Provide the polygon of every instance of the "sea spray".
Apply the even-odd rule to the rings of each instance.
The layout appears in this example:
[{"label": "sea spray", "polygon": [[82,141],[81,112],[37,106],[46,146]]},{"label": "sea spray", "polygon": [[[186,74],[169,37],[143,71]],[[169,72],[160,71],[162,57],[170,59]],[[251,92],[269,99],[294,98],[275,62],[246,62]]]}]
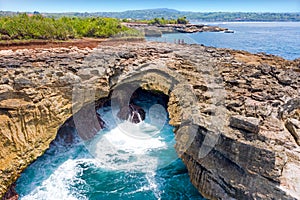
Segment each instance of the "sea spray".
[{"label": "sea spray", "polygon": [[28,199],[32,200],[47,199],[118,199],[143,199],[147,200],[164,199],[202,199],[199,193],[190,182],[186,169],[181,160],[177,156],[174,148],[175,140],[173,131],[173,127],[168,124],[168,118],[164,107],[158,104],[156,100],[145,96],[144,99],[135,102],[145,110],[147,114],[145,120],[136,124],[124,119],[118,125],[112,116],[112,111],[110,106],[102,107],[97,111],[106,124],[106,128],[100,131],[91,140],[85,141],[80,140],[74,130],[75,142],[71,144],[65,144],[58,136],[44,155],[39,158],[23,172],[17,183],[17,191],[20,195],[20,199]]}]

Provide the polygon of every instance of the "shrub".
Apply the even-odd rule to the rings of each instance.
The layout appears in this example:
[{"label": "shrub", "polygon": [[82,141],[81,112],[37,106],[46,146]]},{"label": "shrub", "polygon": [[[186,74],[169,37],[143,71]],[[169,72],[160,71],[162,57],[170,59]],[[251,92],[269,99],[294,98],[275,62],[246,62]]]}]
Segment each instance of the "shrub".
[{"label": "shrub", "polygon": [[151,20],[148,20],[148,24],[153,25],[158,25],[173,24],[187,24],[190,22],[185,18],[187,17],[181,17],[177,19],[166,19],[162,17],[163,18],[155,18]]},{"label": "shrub", "polygon": [[[111,18],[103,18],[99,17],[89,18],[79,18],[75,17],[71,18],[67,17],[63,17],[58,19],[51,18],[47,18],[39,14],[36,14],[32,16],[28,16],[26,13],[15,16],[7,17],[0,17],[0,32],[1,38],[22,39],[51,39],[66,40],[71,38],[88,37],[95,37],[99,38],[110,37],[114,35],[122,33],[127,31],[126,35],[131,32],[128,32],[129,28],[121,25],[119,20]],[[132,31],[133,35],[137,32]]]}]

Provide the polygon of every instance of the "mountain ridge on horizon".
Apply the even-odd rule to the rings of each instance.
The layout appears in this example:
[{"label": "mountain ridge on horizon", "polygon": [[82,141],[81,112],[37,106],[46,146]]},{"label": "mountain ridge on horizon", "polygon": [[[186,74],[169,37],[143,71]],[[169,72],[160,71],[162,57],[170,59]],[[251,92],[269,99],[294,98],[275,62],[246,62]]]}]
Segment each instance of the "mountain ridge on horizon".
[{"label": "mountain ridge on horizon", "polygon": [[[40,13],[48,17],[60,17],[64,16],[75,17],[109,17],[123,19],[129,19],[127,18],[136,19],[147,19],[160,18],[173,19],[185,16],[188,20],[203,21],[300,21],[300,12],[275,13],[267,12],[211,12],[204,12],[184,11],[180,11],[175,9],[165,8],[156,8],[152,9],[130,10],[125,11],[103,12],[56,12],[42,12]],[[22,12],[4,11],[0,11],[0,16],[5,16],[14,15],[18,13],[24,13]],[[25,12],[25,13],[33,13],[38,12],[37,10],[33,12]]]}]

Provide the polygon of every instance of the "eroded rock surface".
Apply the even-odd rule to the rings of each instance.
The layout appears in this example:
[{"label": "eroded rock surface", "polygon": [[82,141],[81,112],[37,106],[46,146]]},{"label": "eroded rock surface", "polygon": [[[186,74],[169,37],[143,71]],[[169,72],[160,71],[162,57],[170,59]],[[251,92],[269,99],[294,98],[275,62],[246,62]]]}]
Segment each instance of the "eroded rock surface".
[{"label": "eroded rock surface", "polygon": [[[176,150],[188,168],[191,180],[205,198],[217,199],[300,199],[300,179],[292,175],[299,174],[300,168],[299,130],[300,112],[300,60],[289,61],[273,56],[262,54],[253,55],[246,52],[211,48],[198,45],[182,45],[138,42],[134,43],[103,44],[95,49],[62,48],[7,51],[0,51],[0,194],[4,194],[24,169],[47,149],[50,143],[55,137],[58,129],[64,122],[72,124],[75,117],[75,125],[85,129],[85,120],[92,119],[88,126],[92,133],[101,127],[97,116],[89,116],[88,111],[93,111],[99,106],[97,100],[108,95],[120,82],[134,83],[145,89],[162,92],[170,96],[168,107],[170,123],[176,127]],[[72,140],[66,136],[65,140]]]}]

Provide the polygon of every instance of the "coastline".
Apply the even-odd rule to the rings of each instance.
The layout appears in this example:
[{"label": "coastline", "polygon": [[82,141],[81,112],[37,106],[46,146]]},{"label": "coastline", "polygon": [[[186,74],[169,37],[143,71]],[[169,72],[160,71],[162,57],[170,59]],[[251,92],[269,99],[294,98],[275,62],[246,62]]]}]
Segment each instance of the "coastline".
[{"label": "coastline", "polygon": [[[179,33],[171,34],[164,34],[161,38],[155,37],[150,37],[146,39],[149,41],[168,42],[172,43],[174,41],[179,39],[184,41],[189,44],[202,44],[206,46],[210,46],[220,48],[227,48],[245,50],[254,53],[259,53],[263,52],[279,56],[289,60],[300,59],[300,37],[299,39],[300,22],[257,22],[240,22],[242,23],[236,22],[217,22],[210,25],[220,26],[234,31],[234,34],[224,34],[219,32],[209,33],[205,32],[199,33],[183,34]],[[201,24],[206,22],[200,22]],[[290,36],[287,35],[288,32]]]},{"label": "coastline", "polygon": [[14,51],[22,49],[26,49],[45,48],[58,48],[62,47],[69,48],[73,46],[79,48],[88,48],[92,49],[97,47],[99,44],[103,43],[108,44],[108,43],[112,45],[122,42],[131,41],[144,41],[144,38],[107,38],[103,39],[93,38],[83,38],[79,39],[76,39],[63,41],[57,40],[59,41],[49,40],[34,40],[6,41],[1,41],[0,44],[0,50],[10,50]]},{"label": "coastline", "polygon": [[[207,109],[210,103],[204,100],[211,97],[205,91],[205,85],[196,78],[205,72],[205,66],[215,66],[223,76],[226,90],[230,95],[225,103],[229,118],[233,115],[245,115],[260,119],[262,124],[252,126],[259,126],[261,130],[256,137],[252,140],[243,135],[243,129],[234,123],[226,129],[222,136],[224,145],[228,143],[242,149],[246,147],[251,151],[258,153],[256,149],[263,150],[274,151],[277,155],[270,154],[270,160],[263,156],[258,158],[266,159],[264,163],[254,162],[256,158],[251,159],[251,165],[246,165],[249,158],[240,151],[238,160],[234,158],[235,153],[228,150],[221,143],[216,147],[215,151],[229,156],[231,163],[221,159],[219,164],[225,163],[226,169],[236,163],[246,171],[253,170],[254,175],[243,177],[245,182],[241,182],[244,188],[240,188],[238,184],[239,180],[233,177],[226,177],[232,173],[219,171],[208,163],[194,158],[192,153],[183,157],[190,172],[192,181],[205,196],[213,198],[213,195],[234,195],[222,190],[215,194],[211,193],[210,189],[222,187],[222,180],[210,182],[220,175],[233,180],[237,183],[225,182],[244,195],[255,195],[254,189],[260,190],[260,185],[251,187],[246,180],[261,181],[267,181],[268,190],[262,192],[270,196],[277,195],[287,198],[283,193],[272,190],[278,186],[278,181],[287,185],[279,185],[288,191],[292,189],[293,184],[299,184],[290,180],[290,177],[278,174],[280,170],[286,171],[285,166],[299,165],[297,160],[290,160],[286,163],[281,162],[281,156],[297,156],[297,144],[288,130],[279,128],[282,141],[278,140],[271,132],[276,129],[278,123],[284,127],[285,120],[295,117],[292,113],[283,113],[283,119],[275,119],[263,110],[276,105],[283,109],[286,104],[285,100],[277,101],[277,94],[288,97],[294,98],[292,91],[299,87],[286,71],[295,70],[296,74],[299,62],[290,61],[274,56],[262,54],[252,54],[247,52],[227,49],[221,49],[196,45],[182,45],[147,42],[128,42],[119,40],[118,42],[106,41],[99,46],[100,52],[106,52],[108,65],[94,66],[90,63],[84,63],[86,56],[92,53],[92,49],[81,49],[75,46],[66,48],[53,48],[46,46],[29,51],[25,50],[4,52],[1,75],[9,80],[1,83],[1,94],[11,94],[15,99],[5,99],[0,102],[0,106],[3,111],[0,123],[4,129],[5,137],[8,133],[7,140],[13,139],[7,147],[1,143],[1,155],[11,161],[9,165],[1,160],[1,176],[6,184],[14,182],[24,168],[45,150],[57,134],[57,129],[72,115],[71,111],[70,94],[72,83],[79,79],[89,83],[95,75],[100,78],[101,82],[87,84],[89,86],[101,89],[102,93],[97,98],[108,95],[110,88],[107,77],[121,76],[114,70],[119,69],[125,74],[132,72],[141,65],[147,63],[166,64],[171,71],[182,71],[194,87],[199,97],[203,98],[203,102],[199,105],[202,113],[198,116],[209,117]],[[17,146],[24,148],[31,142],[33,143],[32,149],[26,152],[33,152],[31,156],[24,154],[7,156],[7,150],[13,149]],[[174,126],[181,121],[176,111],[175,107],[170,107],[170,115]],[[202,179],[201,185],[198,181],[200,172],[204,168],[209,171],[215,170],[216,175],[203,172],[209,179]],[[17,136],[9,132],[8,122],[14,122],[13,126],[19,131]],[[30,123],[31,117],[34,112],[39,116],[35,127]],[[30,70],[41,70],[45,75],[41,80]],[[254,112],[251,107],[254,101],[259,105]],[[281,148],[288,150],[291,153],[282,155]],[[197,59],[203,60],[200,63],[203,68],[197,68]],[[276,89],[275,93],[267,93],[268,88]],[[47,93],[39,86],[47,87],[51,94]],[[0,188],[2,194],[7,189],[8,185]],[[269,85],[263,86],[262,80],[268,80]],[[32,93],[42,94],[37,100]],[[21,104],[10,104],[16,100],[20,100]],[[39,105],[42,109],[39,113],[35,105]],[[18,110],[22,112],[23,118],[19,118]],[[213,188],[207,187],[209,182],[214,184]],[[249,119],[240,117],[246,124]],[[194,75],[188,71],[192,69],[196,70]],[[161,85],[153,85],[158,88],[166,88]],[[64,61],[69,59],[73,61],[69,64]],[[236,98],[240,96],[247,97],[246,99]],[[104,73],[102,67],[108,68]],[[31,130],[39,130],[35,134]],[[9,66],[12,66],[8,70],[4,70]],[[33,77],[25,75],[31,73]],[[204,123],[200,127],[207,127]],[[49,54],[52,56],[49,63]],[[220,159],[218,156],[211,159]],[[36,47],[28,45],[31,49]],[[87,69],[80,66],[88,66]],[[275,167],[273,161],[277,161]],[[260,169],[266,167],[266,171]],[[57,119],[52,116],[59,116]],[[21,127],[26,130],[24,133]],[[275,108],[272,112],[277,112]],[[270,126],[274,128],[270,130]]]},{"label": "coastline", "polygon": [[129,28],[133,28],[143,32],[146,37],[160,37],[164,34],[177,33],[187,33],[208,32],[221,32],[230,31],[226,28],[223,28],[218,26],[214,26],[202,24],[170,24],[158,25],[160,24],[155,25],[151,25],[144,23],[139,23],[132,22],[128,23],[121,23]]}]

